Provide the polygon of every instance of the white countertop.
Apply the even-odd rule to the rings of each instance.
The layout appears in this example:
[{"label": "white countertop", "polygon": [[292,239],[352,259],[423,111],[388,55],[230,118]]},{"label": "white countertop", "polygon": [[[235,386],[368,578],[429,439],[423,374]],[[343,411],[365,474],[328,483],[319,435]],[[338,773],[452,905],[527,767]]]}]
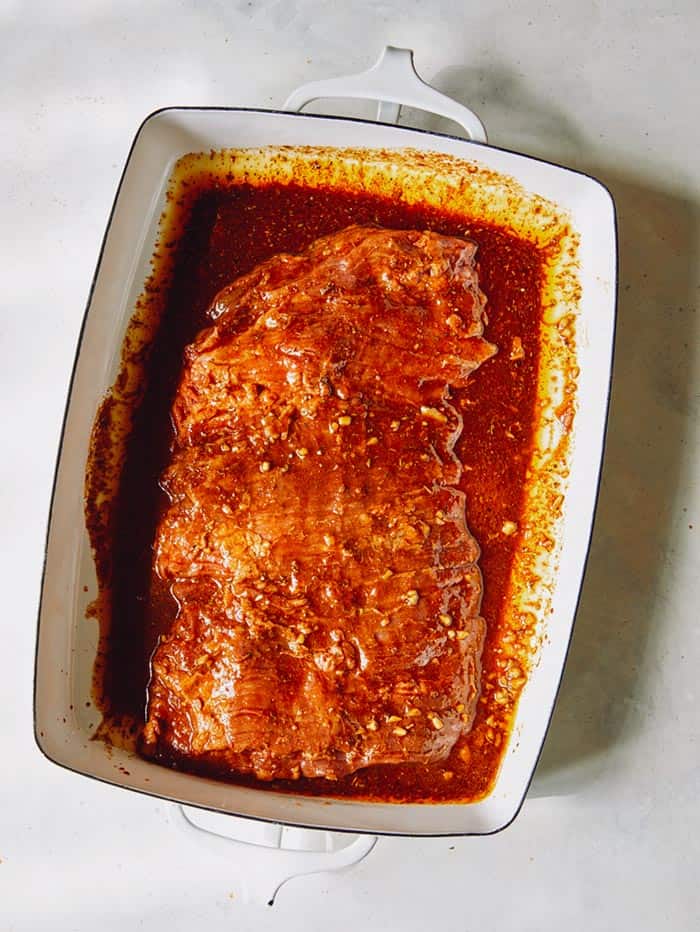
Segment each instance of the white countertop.
[{"label": "white countertop", "polygon": [[[325,3],[314,0],[195,2],[4,2],[0,26],[2,205],[0,216],[0,328],[3,356],[0,378],[4,454],[0,459],[2,583],[0,709],[0,930],[219,929],[398,929],[491,930],[685,930],[700,924],[700,720],[699,449],[700,123],[698,119],[700,7],[695,3],[539,2],[472,4],[443,0]],[[45,761],[33,742],[31,710],[35,628],[44,539],[56,450],[77,336],[107,216],[133,134],[145,114],[169,103],[277,107],[298,83],[367,68],[387,43],[414,48],[419,72],[436,87],[470,104],[483,118],[493,143],[588,171],[609,185],[617,204],[621,255],[619,320],[609,440],[595,535],[571,654],[553,723],[531,792],[515,824],[499,836],[450,840],[381,839],[367,859],[346,873],[302,878],[285,885],[272,908],[242,903],[242,881],[226,857],[208,856],[174,833],[165,804],[72,775]]]}]

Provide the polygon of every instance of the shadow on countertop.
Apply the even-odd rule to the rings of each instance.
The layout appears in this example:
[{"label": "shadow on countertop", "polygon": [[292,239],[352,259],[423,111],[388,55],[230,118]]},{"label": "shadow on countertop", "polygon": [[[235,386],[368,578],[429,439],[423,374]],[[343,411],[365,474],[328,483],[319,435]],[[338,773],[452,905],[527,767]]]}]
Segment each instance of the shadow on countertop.
[{"label": "shadow on countertop", "polygon": [[[692,380],[697,375],[700,322],[697,309],[700,280],[697,258],[700,253],[700,206],[659,184],[626,173],[623,159],[608,165],[586,152],[592,148],[568,118],[537,102],[521,81],[502,69],[447,68],[431,81],[437,88],[474,108],[485,122],[494,144],[568,165],[601,180],[613,194],[617,210],[620,266],[615,364],[604,469],[589,560],[567,665],[547,739],[530,792],[531,796],[565,795],[576,792],[619,764],[619,757],[645,729],[653,694],[648,682],[662,663],[660,631],[666,629],[664,639],[677,622],[667,611],[668,594],[674,588],[674,549],[692,520],[684,511],[684,494],[692,465],[687,437],[692,425]],[[434,118],[422,117],[424,128],[437,129]]]},{"label": "shadow on countertop", "polygon": [[700,211],[697,206],[663,191],[623,178],[618,165],[615,172],[591,166],[590,173],[608,185],[617,206],[620,263],[617,328],[613,385],[603,475],[590,554],[569,657],[551,726],[532,788],[533,796],[573,792],[609,766],[604,753],[615,747],[621,748],[645,728],[651,693],[647,682],[662,661],[659,633],[677,622],[666,611],[667,594],[674,587],[674,546],[685,521],[683,494],[691,465],[686,436],[690,428],[691,385],[699,340],[697,247],[700,240]]}]

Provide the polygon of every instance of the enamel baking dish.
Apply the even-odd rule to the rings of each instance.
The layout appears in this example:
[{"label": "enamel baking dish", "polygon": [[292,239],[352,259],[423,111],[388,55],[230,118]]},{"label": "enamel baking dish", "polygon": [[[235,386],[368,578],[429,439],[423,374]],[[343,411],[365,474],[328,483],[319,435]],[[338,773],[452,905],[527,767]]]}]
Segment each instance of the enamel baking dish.
[{"label": "enamel baking dish", "polygon": [[[274,823],[375,834],[452,835],[493,833],[509,825],[521,806],[541,750],[564,667],[588,552],[602,459],[613,348],[616,286],[615,210],[608,191],[591,177],[536,159],[489,147],[477,116],[422,83],[413,70],[411,52],[388,48],[376,66],[362,75],[309,85],[292,95],[282,112],[228,108],[169,108],[149,115],[135,136],[110,217],[82,327],[60,447],[49,522],[39,620],[35,688],[35,733],[40,750],[52,761],[75,772],[180,803]],[[513,731],[495,786],[486,798],[470,804],[390,804],[308,797],[234,786],[164,768],[91,738],[98,721],[90,703],[92,669],[98,640],[96,623],[85,619],[87,604],[96,590],[95,573],[83,515],[83,483],[91,429],[99,403],[113,383],[118,368],[123,334],[148,273],[168,181],[175,162],[185,154],[226,148],[247,149],[269,146],[310,146],[391,150],[409,148],[470,161],[513,180],[565,211],[578,238],[580,296],[576,303],[577,399],[556,576],[537,658],[521,696]],[[360,97],[380,101],[377,122],[290,112],[318,98]],[[461,123],[469,139],[440,135],[394,125],[401,104],[440,114]]]}]

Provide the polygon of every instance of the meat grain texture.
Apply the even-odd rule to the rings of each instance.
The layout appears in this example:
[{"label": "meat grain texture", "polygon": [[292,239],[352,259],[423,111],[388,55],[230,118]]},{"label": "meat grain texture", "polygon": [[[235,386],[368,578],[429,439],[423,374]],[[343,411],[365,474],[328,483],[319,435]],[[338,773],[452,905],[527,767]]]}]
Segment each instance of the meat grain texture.
[{"label": "meat grain texture", "polygon": [[463,424],[449,397],[496,348],[483,338],[485,299],[478,286],[473,243],[428,232],[352,227],[317,241],[302,255],[278,255],[221,291],[209,312],[213,322],[189,347],[172,412],[176,435],[172,459],[161,480],[170,502],[156,531],[156,572],[170,583],[181,610],[171,630],[162,638],[153,657],[145,741],[146,751],[157,757],[204,762],[225,771],[254,774],[258,779],[324,777],[332,781],[368,765],[441,761],[471,726],[478,696],[484,623],[479,613],[482,590],[478,546],[466,526],[464,495],[458,488],[462,468],[454,449]]}]

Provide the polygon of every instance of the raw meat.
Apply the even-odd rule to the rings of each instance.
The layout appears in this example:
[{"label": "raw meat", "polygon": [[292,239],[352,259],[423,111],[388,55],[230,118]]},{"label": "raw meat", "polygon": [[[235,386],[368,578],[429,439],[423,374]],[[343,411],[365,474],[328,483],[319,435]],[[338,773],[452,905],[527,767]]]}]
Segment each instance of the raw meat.
[{"label": "raw meat", "polygon": [[172,414],[176,436],[172,460],[161,480],[170,502],[159,525],[154,552],[158,574],[170,582],[181,609],[172,630],[162,639],[153,657],[145,741],[150,754],[200,761],[262,779],[312,777],[336,779],[368,765],[442,760],[471,725],[478,696],[484,623],[479,613],[482,587],[477,544],[466,526],[464,495],[458,488],[462,466],[453,449],[463,426],[448,394],[496,351],[483,337],[485,299],[478,287],[474,245],[467,240],[425,232],[353,227],[315,242],[302,256],[278,255],[220,292],[210,311],[214,323],[189,346]]}]

